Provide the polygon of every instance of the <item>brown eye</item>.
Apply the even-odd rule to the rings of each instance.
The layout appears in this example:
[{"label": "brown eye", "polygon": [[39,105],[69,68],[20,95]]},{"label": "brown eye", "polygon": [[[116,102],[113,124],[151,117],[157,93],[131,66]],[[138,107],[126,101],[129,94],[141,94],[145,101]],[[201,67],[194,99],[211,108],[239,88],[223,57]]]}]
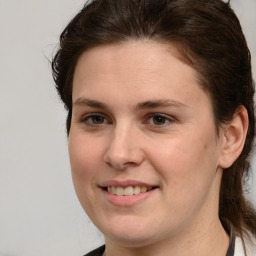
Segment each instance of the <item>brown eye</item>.
[{"label": "brown eye", "polygon": [[154,113],[149,115],[146,121],[146,123],[153,127],[162,128],[163,128],[175,122],[175,121],[176,120],[171,117],[164,114],[159,113]]},{"label": "brown eye", "polygon": [[95,115],[90,117],[92,123],[95,124],[103,124],[105,122],[105,118],[99,115]]},{"label": "brown eye", "polygon": [[82,122],[88,125],[101,125],[107,123],[108,121],[105,117],[99,114],[92,114],[88,115],[82,119]]},{"label": "brown eye", "polygon": [[162,125],[166,124],[167,120],[168,121],[166,117],[158,115],[159,116],[153,116],[152,119],[154,125]]}]

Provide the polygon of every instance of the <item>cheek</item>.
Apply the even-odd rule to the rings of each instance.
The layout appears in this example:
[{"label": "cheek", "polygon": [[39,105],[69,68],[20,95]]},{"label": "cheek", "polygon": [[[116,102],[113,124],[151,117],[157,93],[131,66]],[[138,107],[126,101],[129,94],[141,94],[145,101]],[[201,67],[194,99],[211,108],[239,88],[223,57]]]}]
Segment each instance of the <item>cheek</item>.
[{"label": "cheek", "polygon": [[69,141],[69,145],[68,145],[73,184],[76,193],[79,200],[81,204],[84,209],[88,214],[93,215],[93,204],[96,200],[94,192],[97,186],[96,181],[97,173],[101,168],[99,167],[98,150],[94,144],[90,141],[82,136],[74,135],[70,134]]},{"label": "cheek", "polygon": [[86,178],[86,181],[88,181],[90,176],[95,176],[95,171],[99,169],[98,168],[94,168],[101,163],[102,155],[102,148],[101,144],[97,143],[96,141],[92,141],[88,138],[83,137],[85,136],[74,135],[70,134],[68,147],[69,149],[69,154],[72,173],[73,176],[78,179],[81,179],[81,181]]},{"label": "cheek", "polygon": [[99,170],[99,161],[98,157],[99,153],[98,154],[99,149],[89,140],[83,137],[85,136],[74,135],[70,132],[69,141],[69,145],[68,145],[70,161],[72,176],[74,187],[78,198],[85,211],[89,213],[93,207],[93,203],[96,199],[94,193],[96,186],[96,182],[95,182],[97,175],[97,170]]},{"label": "cheek", "polygon": [[208,134],[200,133],[193,132],[194,136],[178,136],[174,139],[159,144],[157,154],[152,152],[151,153],[152,157],[154,157],[153,163],[161,176],[163,180],[163,184],[166,186],[173,198],[181,198],[189,200],[192,200],[195,196],[206,192],[214,178],[217,166],[217,153],[216,143],[213,138],[213,137]]}]

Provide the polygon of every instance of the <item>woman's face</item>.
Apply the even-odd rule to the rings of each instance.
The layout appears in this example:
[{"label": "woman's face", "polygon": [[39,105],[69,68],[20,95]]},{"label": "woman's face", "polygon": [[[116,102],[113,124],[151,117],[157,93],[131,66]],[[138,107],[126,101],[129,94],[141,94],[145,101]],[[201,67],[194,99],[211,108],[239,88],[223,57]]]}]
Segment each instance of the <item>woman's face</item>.
[{"label": "woman's face", "polygon": [[73,83],[73,111],[69,141],[69,150],[73,181],[77,195],[84,209],[93,222],[104,234],[106,239],[136,246],[150,244],[164,239],[173,238],[193,230],[194,226],[207,220],[218,218],[218,200],[221,175],[221,170],[218,166],[221,156],[221,137],[217,136],[209,97],[200,87],[195,70],[180,60],[174,47],[148,41],[139,41],[113,45],[95,47],[82,54],[78,61],[75,71]]}]

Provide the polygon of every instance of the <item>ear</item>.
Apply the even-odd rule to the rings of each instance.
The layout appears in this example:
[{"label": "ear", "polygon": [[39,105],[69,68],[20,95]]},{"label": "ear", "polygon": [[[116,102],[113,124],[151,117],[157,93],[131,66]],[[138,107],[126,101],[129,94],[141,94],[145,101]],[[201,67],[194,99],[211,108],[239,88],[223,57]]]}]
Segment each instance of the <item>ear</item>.
[{"label": "ear", "polygon": [[221,155],[219,161],[219,167],[223,168],[224,169],[229,168],[239,156],[241,153],[243,149],[245,141],[248,128],[248,114],[246,109],[244,106],[240,106],[235,113],[232,120],[228,123],[223,125],[222,130],[222,134],[221,136],[223,137],[222,150]]}]

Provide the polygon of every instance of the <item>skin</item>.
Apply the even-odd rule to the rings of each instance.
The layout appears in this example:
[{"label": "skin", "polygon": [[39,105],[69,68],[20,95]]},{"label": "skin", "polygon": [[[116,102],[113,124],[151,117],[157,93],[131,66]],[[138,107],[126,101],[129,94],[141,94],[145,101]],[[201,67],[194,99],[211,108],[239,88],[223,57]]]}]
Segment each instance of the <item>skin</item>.
[{"label": "skin", "polygon": [[[96,47],[85,52],[80,56],[75,71],[73,83],[73,110],[69,140],[69,150],[73,181],[76,192],[82,206],[92,221],[104,233],[106,244],[106,252],[108,256],[123,255],[191,255],[225,255],[229,244],[229,239],[218,218],[219,190],[223,168],[229,167],[242,150],[247,125],[246,112],[243,108],[236,116],[233,123],[221,129],[217,136],[210,97],[201,89],[196,71],[180,59],[174,47],[150,41],[137,41]],[[103,184],[109,180],[121,182],[130,180],[152,184],[157,187],[145,200],[131,206],[116,206],[107,200],[106,193],[102,188]]]}]

